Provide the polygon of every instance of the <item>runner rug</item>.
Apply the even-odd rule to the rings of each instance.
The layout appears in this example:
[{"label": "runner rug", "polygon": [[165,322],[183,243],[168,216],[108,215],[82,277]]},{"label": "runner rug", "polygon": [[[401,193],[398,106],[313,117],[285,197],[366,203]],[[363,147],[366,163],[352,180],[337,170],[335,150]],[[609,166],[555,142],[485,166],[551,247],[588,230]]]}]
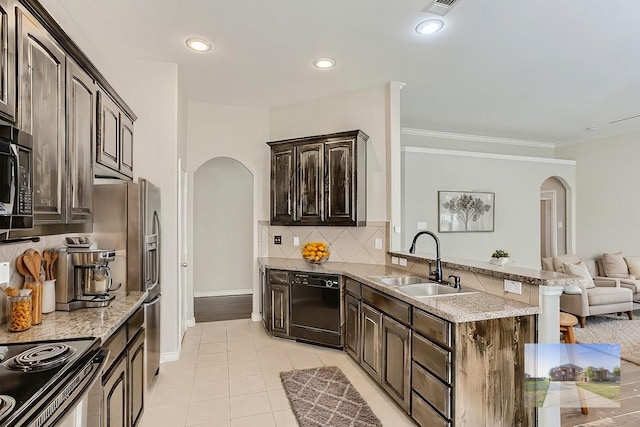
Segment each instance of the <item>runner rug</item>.
[{"label": "runner rug", "polygon": [[608,343],[620,343],[621,358],[635,364],[640,365],[640,310],[633,311],[633,320],[629,320],[624,312],[622,316],[612,315],[596,315],[586,317],[586,328],[580,328],[577,324],[574,328],[577,343],[587,343],[591,344]]},{"label": "runner rug", "polygon": [[324,367],[308,369],[296,370],[280,373],[281,380],[292,409],[300,427],[317,427],[321,426],[342,427],[350,426],[373,427],[379,427],[383,425],[362,397],[340,369],[336,367]]}]

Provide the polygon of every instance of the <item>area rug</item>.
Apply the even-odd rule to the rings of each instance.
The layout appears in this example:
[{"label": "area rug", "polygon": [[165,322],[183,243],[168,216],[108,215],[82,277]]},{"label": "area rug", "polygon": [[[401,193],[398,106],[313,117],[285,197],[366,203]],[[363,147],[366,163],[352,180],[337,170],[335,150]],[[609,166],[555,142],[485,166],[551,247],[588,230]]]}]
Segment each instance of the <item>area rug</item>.
[{"label": "area rug", "polygon": [[594,344],[605,343],[620,343],[621,358],[635,364],[640,365],[640,309],[633,312],[633,320],[629,320],[625,312],[620,317],[615,314],[609,315],[597,315],[587,317],[585,329],[575,325],[574,330],[577,342]]},{"label": "area rug", "polygon": [[317,427],[321,426],[342,427],[352,426],[365,427],[379,427],[383,425],[362,397],[340,369],[336,367],[323,367],[282,372],[279,374],[286,394],[290,402],[292,410],[298,422],[301,427]]}]

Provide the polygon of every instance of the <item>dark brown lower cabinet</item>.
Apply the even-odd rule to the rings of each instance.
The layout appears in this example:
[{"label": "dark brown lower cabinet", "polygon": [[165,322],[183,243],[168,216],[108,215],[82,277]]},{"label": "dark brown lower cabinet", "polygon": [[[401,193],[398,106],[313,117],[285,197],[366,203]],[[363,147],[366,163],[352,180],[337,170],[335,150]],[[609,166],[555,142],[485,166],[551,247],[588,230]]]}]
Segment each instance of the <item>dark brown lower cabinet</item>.
[{"label": "dark brown lower cabinet", "polygon": [[289,335],[289,285],[271,284],[271,321],[272,331],[275,333],[280,333],[284,335]]},{"label": "dark brown lower cabinet", "polygon": [[128,349],[128,372],[129,376],[128,381],[130,427],[135,427],[140,423],[144,409],[144,404],[146,388],[144,355],[145,353],[145,330],[141,329],[138,333],[135,339]]},{"label": "dark brown lower cabinet", "polygon": [[382,316],[380,312],[366,304],[362,302],[361,307],[361,359],[361,366],[373,377],[380,383],[381,378],[381,338]]},{"label": "dark brown lower cabinet", "polygon": [[345,335],[344,346],[347,353],[358,362],[360,362],[360,343],[359,339],[360,333],[360,304],[359,300],[350,294],[346,294],[345,299]]},{"label": "dark brown lower cabinet", "polygon": [[128,427],[127,384],[127,358],[125,352],[114,363],[111,369],[103,380],[103,427]]},{"label": "dark brown lower cabinet", "polygon": [[382,323],[382,354],[381,385],[394,400],[407,411],[409,410],[411,385],[410,381],[411,375],[411,329],[383,314]]}]

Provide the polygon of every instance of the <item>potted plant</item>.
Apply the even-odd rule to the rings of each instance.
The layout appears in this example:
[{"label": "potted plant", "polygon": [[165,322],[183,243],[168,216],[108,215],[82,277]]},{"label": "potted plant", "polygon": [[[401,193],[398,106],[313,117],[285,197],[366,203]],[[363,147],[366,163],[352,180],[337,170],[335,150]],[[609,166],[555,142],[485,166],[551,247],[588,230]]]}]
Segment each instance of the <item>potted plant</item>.
[{"label": "potted plant", "polygon": [[496,265],[505,265],[509,260],[509,253],[503,250],[500,249],[495,251],[494,252],[491,257],[490,263]]}]

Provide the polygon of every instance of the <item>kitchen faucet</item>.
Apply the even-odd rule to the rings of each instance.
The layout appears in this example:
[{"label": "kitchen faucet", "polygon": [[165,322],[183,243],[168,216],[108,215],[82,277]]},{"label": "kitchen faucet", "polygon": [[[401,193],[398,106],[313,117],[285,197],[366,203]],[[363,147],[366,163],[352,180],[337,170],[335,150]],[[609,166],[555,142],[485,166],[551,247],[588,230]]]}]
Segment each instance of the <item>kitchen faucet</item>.
[{"label": "kitchen faucet", "polygon": [[422,235],[427,234],[431,236],[435,240],[436,248],[436,269],[431,272],[431,261],[429,261],[429,276],[433,275],[438,283],[442,281],[442,270],[440,252],[440,243],[438,238],[433,232],[427,231],[421,231],[416,234],[413,239],[412,244],[409,250],[411,254],[415,254],[415,248],[417,239]]}]

